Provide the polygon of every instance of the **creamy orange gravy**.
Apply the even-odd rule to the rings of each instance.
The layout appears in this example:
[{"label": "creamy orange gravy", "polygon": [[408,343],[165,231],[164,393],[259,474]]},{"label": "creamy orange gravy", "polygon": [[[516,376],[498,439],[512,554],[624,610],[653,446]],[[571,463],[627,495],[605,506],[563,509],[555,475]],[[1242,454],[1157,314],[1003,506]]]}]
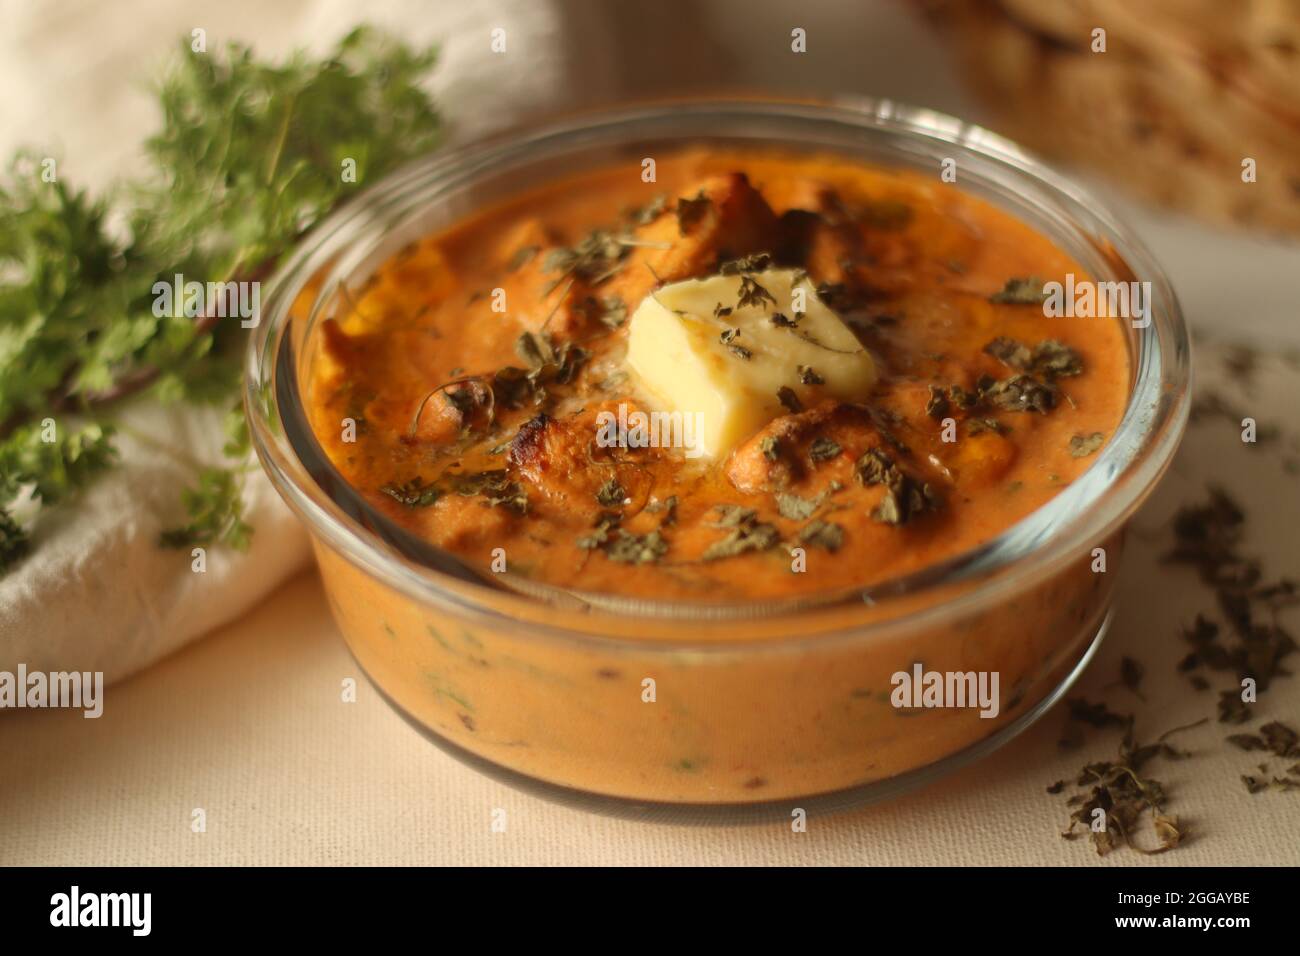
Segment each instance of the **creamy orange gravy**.
[{"label": "creamy orange gravy", "polygon": [[[1045,318],[1038,305],[991,302],[1010,279],[1085,277],[1070,257],[1026,225],[938,178],[866,167],[842,159],[761,152],[687,152],[657,161],[657,183],[643,183],[638,160],[561,181],[472,216],[450,230],[421,240],[383,266],[344,315],[325,324],[309,392],[313,426],[342,475],[395,521],[487,571],[503,555],[509,573],[586,591],[697,601],[772,598],[867,585],[933,564],[985,542],[1051,499],[1094,461],[1070,440],[1111,436],[1128,398],[1129,364],[1123,332],[1116,319]],[[804,411],[784,415],[718,463],[689,462],[679,449],[595,448],[597,410],[646,404],[622,366],[627,330],[611,300],[629,315],[659,283],[716,274],[719,262],[764,252],[830,286],[827,296],[875,357],[881,380],[864,407],[818,400],[815,387],[792,382]],[[1044,412],[1007,408],[988,387],[1026,373],[985,350],[1000,338],[1033,348],[1049,340],[1072,368],[1058,375],[1031,370],[1051,396]],[[546,336],[553,350],[569,356],[542,373],[544,399],[508,401],[496,375],[508,365],[528,369],[516,346],[525,331]],[[594,275],[566,270],[562,252],[598,229],[627,233],[626,253]],[[719,506],[745,509],[741,537],[760,527],[755,549],[715,558],[718,543],[736,533]],[[891,490],[917,505],[903,522],[886,500]],[[681,219],[676,200],[707,198]],[[943,391],[949,407],[937,407],[931,385]],[[839,529],[811,535],[812,521]],[[882,455],[893,478],[878,480]],[[638,221],[628,211],[651,207]]]}]

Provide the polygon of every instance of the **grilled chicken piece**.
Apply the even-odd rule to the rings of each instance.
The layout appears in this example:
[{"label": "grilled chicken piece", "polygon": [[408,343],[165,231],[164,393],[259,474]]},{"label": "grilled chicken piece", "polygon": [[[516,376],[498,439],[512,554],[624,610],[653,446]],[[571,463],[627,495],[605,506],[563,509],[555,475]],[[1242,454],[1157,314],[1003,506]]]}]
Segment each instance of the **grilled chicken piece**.
[{"label": "grilled chicken piece", "polygon": [[[583,514],[601,509],[637,511],[643,505],[654,478],[644,466],[660,458],[661,452],[656,448],[605,447],[600,436],[618,441],[617,428],[602,427],[601,412],[608,412],[617,422],[618,404],[611,402],[588,408],[562,419],[540,414],[521,425],[510,445],[507,460],[527,489],[536,491],[546,499]],[[615,488],[613,481],[623,492],[622,496],[610,496],[608,501],[599,501],[597,495],[604,488],[608,493]],[[637,410],[629,407],[628,415]]]},{"label": "grilled chicken piece", "polygon": [[579,239],[573,246],[564,246],[535,219],[523,224],[501,243],[498,257],[508,276],[503,285],[507,312],[529,332],[545,332],[556,342],[573,340],[600,329],[600,322],[612,314],[634,309],[657,284],[712,273],[719,262],[774,248],[777,237],[776,216],[742,173],[710,177],[650,221],[638,227],[630,238],[599,230]]},{"label": "grilled chicken piece", "polygon": [[863,243],[860,231],[851,220],[837,192],[827,184],[814,180],[802,180],[789,198],[791,206],[780,217],[780,239],[778,257],[781,261],[803,267],[817,283],[845,284],[856,281],[856,267],[863,257]]},{"label": "grilled chicken piece", "polygon": [[889,447],[889,440],[876,416],[865,406],[828,400],[809,410],[778,417],[734,451],[726,467],[727,477],[738,490],[745,493],[775,492],[811,479],[820,487],[834,480],[845,484],[851,479],[853,463],[870,448]]},{"label": "grilled chicken piece", "polygon": [[657,285],[716,273],[718,264],[759,252],[773,252],[778,239],[777,218],[761,194],[752,187],[744,173],[732,173],[703,179],[695,189],[687,191],[675,204],[635,231],[631,250],[618,274],[608,283],[608,291],[621,297],[631,311]]}]

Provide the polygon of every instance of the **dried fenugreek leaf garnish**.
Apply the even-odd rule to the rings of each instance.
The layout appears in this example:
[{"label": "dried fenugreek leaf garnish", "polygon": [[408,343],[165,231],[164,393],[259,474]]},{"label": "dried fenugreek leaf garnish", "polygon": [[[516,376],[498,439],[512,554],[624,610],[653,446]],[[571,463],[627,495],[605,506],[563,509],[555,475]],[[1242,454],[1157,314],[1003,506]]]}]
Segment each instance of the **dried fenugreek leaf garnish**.
[{"label": "dried fenugreek leaf garnish", "polygon": [[1044,289],[1045,281],[1035,275],[1027,277],[1014,277],[1007,280],[1002,289],[990,297],[990,301],[996,304],[1040,304],[1046,300],[1047,294]]}]

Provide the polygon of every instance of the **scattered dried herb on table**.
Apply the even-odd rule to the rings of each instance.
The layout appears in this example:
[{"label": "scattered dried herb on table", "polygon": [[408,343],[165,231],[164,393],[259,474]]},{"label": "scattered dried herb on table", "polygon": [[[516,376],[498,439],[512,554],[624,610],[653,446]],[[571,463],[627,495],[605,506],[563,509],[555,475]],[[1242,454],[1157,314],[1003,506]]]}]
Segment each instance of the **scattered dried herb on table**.
[{"label": "scattered dried herb on table", "polygon": [[[1122,846],[1150,855],[1163,853],[1180,845],[1187,838],[1187,829],[1176,816],[1166,812],[1168,797],[1164,785],[1156,778],[1143,776],[1144,768],[1156,757],[1178,761],[1191,755],[1167,742],[1171,736],[1204,724],[1206,720],[1170,730],[1149,744],[1139,744],[1135,736],[1133,715],[1115,715],[1102,706],[1080,701],[1071,703],[1071,721],[1081,720],[1094,726],[1123,725],[1124,731],[1116,759],[1089,763],[1083,767],[1073,782],[1076,791],[1066,801],[1072,808],[1069,827],[1061,834],[1067,839],[1076,839],[1085,833],[1089,836],[1097,853],[1102,856]],[[1058,794],[1066,790],[1066,781],[1059,781],[1047,788],[1049,793]],[[1143,845],[1143,832],[1149,830],[1154,846]],[[1094,821],[1101,819],[1105,825],[1094,829]]]},{"label": "scattered dried herb on table", "polygon": [[[1295,651],[1295,641],[1277,620],[1281,609],[1300,603],[1296,582],[1286,578],[1266,582],[1261,562],[1240,554],[1246,514],[1225,490],[1211,485],[1207,502],[1180,507],[1173,520],[1174,547],[1163,556],[1166,562],[1192,565],[1215,598],[1235,642],[1227,645],[1220,640],[1222,627],[1202,612],[1182,634],[1193,648],[1176,667],[1207,688],[1209,683],[1193,672],[1201,668],[1233,672],[1239,680],[1249,677],[1263,690],[1276,678],[1291,675],[1280,663]],[[1084,728],[1124,727],[1118,760],[1086,764],[1073,782],[1077,790],[1068,800],[1072,810],[1067,840],[1087,832],[1101,856],[1123,845],[1147,854],[1174,849],[1186,839],[1186,828],[1164,810],[1168,795],[1160,781],[1140,775],[1143,768],[1154,756],[1177,761],[1191,755],[1166,743],[1171,734],[1206,723],[1209,718],[1169,732],[1147,746],[1137,745],[1133,734],[1133,715],[1116,713],[1103,704],[1071,698],[1061,745],[1070,748],[1083,744]],[[1241,751],[1297,761],[1275,773],[1260,763],[1257,774],[1241,774],[1242,783],[1251,795],[1270,791],[1300,791],[1300,733],[1275,719],[1259,727],[1256,733],[1233,733],[1225,741]],[[1221,692],[1216,712],[1220,723],[1245,724],[1256,716],[1238,687]],[[1121,660],[1119,682],[1138,695],[1145,668],[1127,656]],[[1143,816],[1148,815],[1156,846],[1142,846],[1135,841]],[[1106,829],[1092,830],[1094,812],[1099,809],[1105,813]],[[1046,787],[1049,794],[1063,794],[1068,782],[1062,779]]]},{"label": "scattered dried herb on table", "polygon": [[[1283,662],[1296,651],[1296,640],[1279,621],[1279,610],[1300,603],[1300,588],[1289,577],[1266,582],[1260,561],[1240,554],[1245,518],[1244,510],[1223,489],[1211,486],[1206,503],[1184,506],[1174,517],[1175,546],[1162,557],[1165,562],[1191,565],[1213,594],[1232,641],[1222,642],[1223,628],[1202,613],[1183,634],[1193,648],[1179,663],[1179,670],[1190,674],[1201,668],[1235,673],[1238,681],[1252,677],[1259,690],[1266,690],[1276,677],[1290,675]],[[1226,698],[1240,699],[1238,691],[1226,692],[1219,719],[1229,722],[1245,720],[1245,712]]]}]

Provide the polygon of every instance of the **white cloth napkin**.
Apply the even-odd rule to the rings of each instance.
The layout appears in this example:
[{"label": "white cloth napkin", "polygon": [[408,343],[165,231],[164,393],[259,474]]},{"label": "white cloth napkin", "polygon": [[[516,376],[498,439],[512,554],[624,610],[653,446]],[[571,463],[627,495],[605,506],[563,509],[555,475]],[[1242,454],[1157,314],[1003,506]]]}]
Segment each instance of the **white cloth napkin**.
[{"label": "white cloth napkin", "polygon": [[[0,154],[22,145],[42,146],[61,156],[60,175],[92,188],[133,172],[139,144],[159,122],[146,84],[161,61],[195,28],[205,28],[210,51],[232,38],[253,43],[259,55],[277,57],[298,46],[320,53],[363,18],[416,44],[438,41],[442,53],[430,86],[455,142],[509,126],[555,105],[565,78],[559,11],[551,1],[483,0],[470,4],[405,0],[361,7],[343,0],[229,0],[221,5],[145,0],[101,4],[87,0],[46,0],[40,4],[11,2],[0,4],[0,88],[11,92],[0,100]],[[256,531],[245,554],[217,546],[208,549],[205,572],[195,573],[190,552],[158,547],[159,530],[184,523],[179,491],[195,481],[195,463],[222,464],[220,411],[186,407],[164,408],[135,399],[115,417],[133,431],[156,437],[158,446],[119,434],[122,464],[77,498],[50,510],[33,530],[33,555],[0,579],[0,669],[103,671],[107,682],[126,677],[250,608],[308,560],[307,536],[259,470],[246,477],[247,520]],[[493,53],[490,43],[495,28],[506,30],[506,53]]]}]

